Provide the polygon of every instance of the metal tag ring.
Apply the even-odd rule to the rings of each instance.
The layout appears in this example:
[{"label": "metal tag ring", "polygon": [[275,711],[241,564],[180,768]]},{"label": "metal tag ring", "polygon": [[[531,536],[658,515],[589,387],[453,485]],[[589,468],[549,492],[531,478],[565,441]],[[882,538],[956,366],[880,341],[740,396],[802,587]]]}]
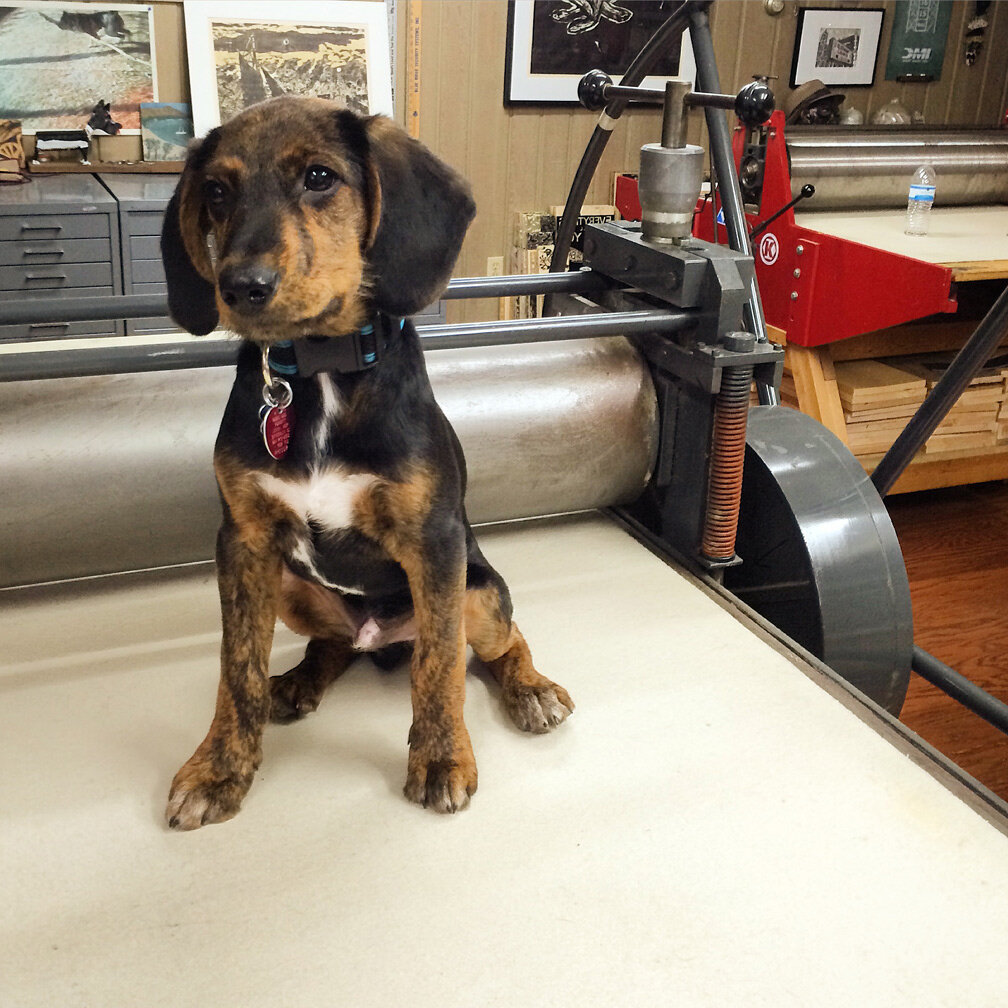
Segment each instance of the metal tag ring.
[{"label": "metal tag ring", "polygon": [[264,402],[270,407],[284,409],[292,403],[293,395],[290,385],[282,379],[277,379],[271,384],[265,384],[262,393]]}]

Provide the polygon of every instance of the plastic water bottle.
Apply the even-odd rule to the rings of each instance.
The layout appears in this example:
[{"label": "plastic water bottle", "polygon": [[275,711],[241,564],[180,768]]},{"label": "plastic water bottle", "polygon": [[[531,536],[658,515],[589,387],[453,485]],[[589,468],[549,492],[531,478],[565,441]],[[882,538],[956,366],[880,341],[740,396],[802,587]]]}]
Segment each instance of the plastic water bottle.
[{"label": "plastic water bottle", "polygon": [[917,169],[910,184],[906,218],[905,233],[909,235],[927,235],[929,228],[929,218],[936,191],[936,173],[933,167],[925,165]]}]

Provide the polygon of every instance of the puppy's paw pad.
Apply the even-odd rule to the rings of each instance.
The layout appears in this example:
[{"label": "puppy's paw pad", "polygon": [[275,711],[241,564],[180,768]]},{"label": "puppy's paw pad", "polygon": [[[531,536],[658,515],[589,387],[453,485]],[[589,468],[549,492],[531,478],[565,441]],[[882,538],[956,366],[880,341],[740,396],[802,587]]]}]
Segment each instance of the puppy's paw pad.
[{"label": "puppy's paw pad", "polygon": [[562,723],[574,710],[574,704],[565,690],[555,684],[549,683],[537,686],[513,685],[506,689],[503,697],[505,706],[515,725],[521,730],[536,733],[546,733]]},{"label": "puppy's paw pad", "polygon": [[435,760],[416,770],[410,770],[403,793],[409,800],[442,813],[453,813],[467,807],[471,796],[477,789],[477,778],[475,764],[467,768],[448,760]]},{"label": "puppy's paw pad", "polygon": [[307,682],[299,675],[296,668],[284,674],[270,678],[271,701],[270,720],[275,723],[284,724],[299,720],[318,709],[321,697],[312,683]]}]

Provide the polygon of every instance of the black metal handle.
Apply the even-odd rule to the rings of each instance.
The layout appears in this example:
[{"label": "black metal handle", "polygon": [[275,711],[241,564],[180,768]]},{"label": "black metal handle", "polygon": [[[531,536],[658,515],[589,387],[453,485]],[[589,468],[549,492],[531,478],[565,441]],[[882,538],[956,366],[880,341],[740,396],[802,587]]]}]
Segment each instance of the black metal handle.
[{"label": "black metal handle", "polygon": [[[758,126],[770,117],[775,107],[774,96],[768,85],[761,81],[752,81],[741,89],[737,95],[696,92],[690,92],[683,97],[684,104],[689,107],[722,108],[734,111],[740,120],[748,126]],[[615,85],[610,76],[601,70],[596,69],[584,74],[578,86],[578,98],[582,105],[591,111],[601,111],[611,102],[618,99],[637,104],[651,106],[664,104],[665,91],[661,90]]]},{"label": "black metal handle", "polygon": [[809,184],[805,184],[797,196],[771,216],[757,225],[749,234],[750,242],[763,231],[774,221],[802,200],[812,197],[815,193],[815,189],[813,185]]}]

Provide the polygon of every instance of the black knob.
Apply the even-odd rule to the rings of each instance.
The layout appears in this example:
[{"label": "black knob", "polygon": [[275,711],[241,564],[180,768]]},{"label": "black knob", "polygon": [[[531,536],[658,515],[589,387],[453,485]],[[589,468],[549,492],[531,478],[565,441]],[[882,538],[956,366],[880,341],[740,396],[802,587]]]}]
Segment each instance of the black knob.
[{"label": "black knob", "polygon": [[602,70],[594,69],[585,74],[580,81],[578,87],[578,98],[581,104],[587,109],[594,112],[603,110],[608,103],[604,92],[606,87],[611,86],[613,82],[611,77]]},{"label": "black knob", "polygon": [[734,108],[736,115],[746,125],[752,127],[762,124],[769,118],[775,108],[775,102],[773,94],[768,85],[761,81],[753,81],[742,88],[737,95]]}]

